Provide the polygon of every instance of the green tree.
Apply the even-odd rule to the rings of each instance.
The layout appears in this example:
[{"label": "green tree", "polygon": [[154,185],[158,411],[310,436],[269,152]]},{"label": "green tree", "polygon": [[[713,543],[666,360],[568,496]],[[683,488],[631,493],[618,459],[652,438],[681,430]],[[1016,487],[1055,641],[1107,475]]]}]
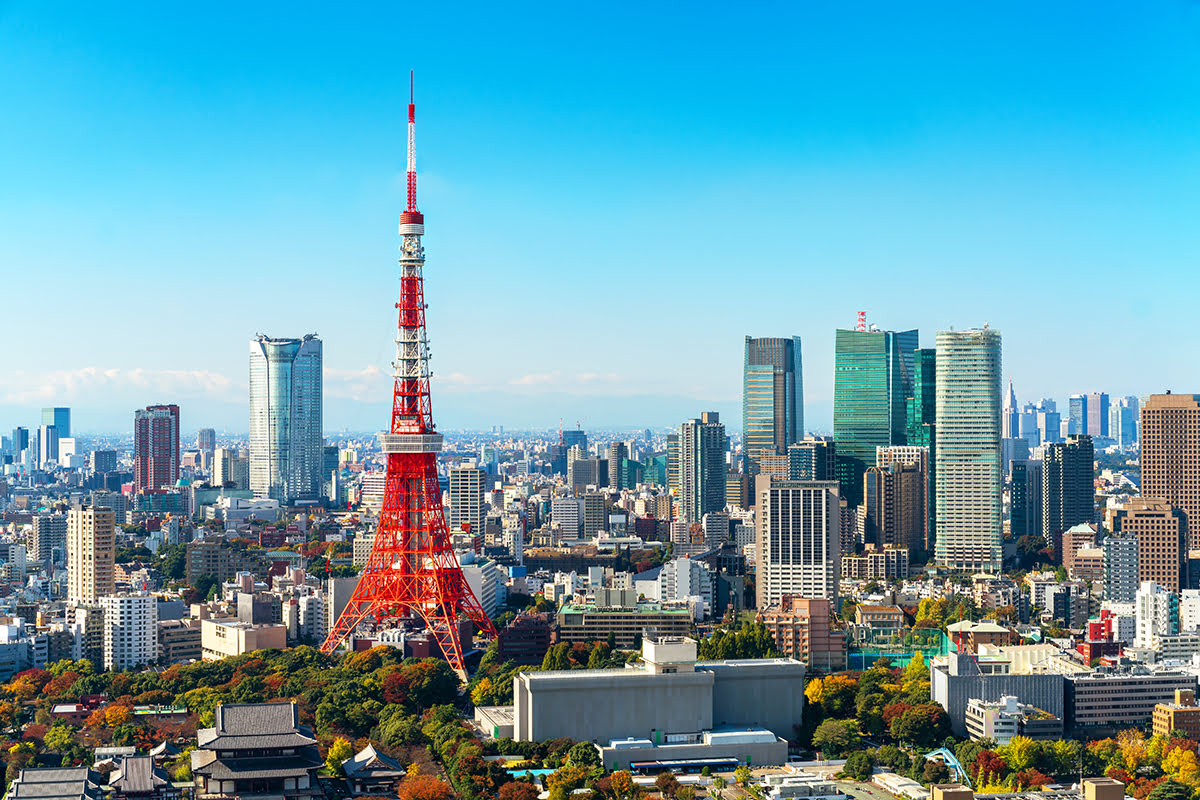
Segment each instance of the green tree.
[{"label": "green tree", "polygon": [[1182,783],[1172,779],[1168,779],[1157,786],[1147,795],[1147,800],[1191,800],[1192,796],[1192,789]]},{"label": "green tree", "polygon": [[326,765],[332,774],[337,775],[343,775],[345,774],[341,763],[354,755],[353,746],[348,739],[341,737],[337,737],[329,749],[326,758]]},{"label": "green tree", "polygon": [[874,759],[869,752],[862,751],[849,754],[844,768],[844,772],[851,777],[859,781],[866,781],[872,773],[874,766]]},{"label": "green tree", "polygon": [[569,761],[572,765],[591,768],[601,766],[600,757],[594,745],[589,742],[579,742],[571,747],[568,754]]},{"label": "green tree", "polygon": [[49,751],[62,753],[72,749],[75,743],[75,736],[71,727],[65,724],[59,723],[51,727],[46,733],[43,739],[44,746]]},{"label": "green tree", "polygon": [[859,737],[853,723],[834,720],[826,720],[819,725],[814,733],[812,742],[814,747],[822,751],[825,756],[838,757],[856,747],[859,742]]}]

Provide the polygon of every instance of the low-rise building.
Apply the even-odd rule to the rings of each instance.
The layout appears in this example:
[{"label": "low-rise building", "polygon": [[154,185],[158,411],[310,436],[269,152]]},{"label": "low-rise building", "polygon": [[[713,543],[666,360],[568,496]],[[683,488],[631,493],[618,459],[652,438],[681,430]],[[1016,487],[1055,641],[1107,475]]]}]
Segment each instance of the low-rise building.
[{"label": "low-rise building", "polygon": [[1153,711],[1152,726],[1153,735],[1167,737],[1171,731],[1178,730],[1184,731],[1193,741],[1200,740],[1200,708],[1197,704],[1195,691],[1183,689],[1175,691],[1173,703],[1156,703]]},{"label": "low-rise building", "polygon": [[606,769],[622,769],[634,762],[705,758],[734,758],[753,765],[783,763],[787,756],[787,743],[802,720],[805,665],[793,659],[757,659],[696,662],[696,641],[680,637],[645,638],[640,668],[519,673],[514,679],[514,740],[533,741],[564,737],[597,743]]},{"label": "low-rise building", "polygon": [[1103,667],[1090,674],[1069,676],[1067,683],[1067,703],[1071,725],[1075,728],[1098,727],[1128,728],[1143,725],[1151,720],[1156,704],[1173,702],[1176,689],[1195,691],[1197,687],[1197,676],[1169,668],[1156,671],[1142,665],[1122,671]]},{"label": "low-rise building", "polygon": [[283,625],[258,625],[242,622],[234,618],[201,619],[201,643],[203,660],[215,660],[265,649],[282,649],[286,647],[286,638],[287,628]]},{"label": "low-rise building", "polygon": [[806,598],[784,594],[780,603],[759,612],[758,619],[769,631],[781,655],[803,661],[810,670],[829,674],[847,668],[848,649],[845,633],[834,626],[832,601],[824,598]]},{"label": "low-rise building", "polygon": [[663,636],[685,636],[690,632],[692,613],[688,607],[675,607],[657,603],[636,603],[632,605],[607,606],[598,601],[594,604],[568,602],[557,613],[558,640],[569,642],[583,642],[606,639],[612,633],[617,647],[628,649],[635,647],[645,629],[653,629]]},{"label": "low-rise building", "polygon": [[1062,738],[1064,728],[1062,719],[1034,706],[1021,703],[1017,697],[1005,696],[994,702],[985,702],[973,697],[967,705],[965,715],[966,730],[972,740],[992,739],[999,745],[1006,745],[1016,736],[1021,735],[1032,739],[1055,740]]},{"label": "low-rise building", "polygon": [[159,620],[158,625],[158,657],[160,662],[167,665],[202,660],[201,624],[199,620]]}]

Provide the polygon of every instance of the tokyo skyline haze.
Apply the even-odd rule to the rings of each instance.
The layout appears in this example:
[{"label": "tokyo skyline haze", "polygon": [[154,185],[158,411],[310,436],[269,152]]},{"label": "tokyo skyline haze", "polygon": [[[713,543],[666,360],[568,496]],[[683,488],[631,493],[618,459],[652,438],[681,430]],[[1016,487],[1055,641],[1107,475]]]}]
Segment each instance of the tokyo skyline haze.
[{"label": "tokyo skyline haze", "polygon": [[182,427],[248,431],[248,341],[319,334],[324,346],[324,431],[383,429],[390,410],[399,215],[403,209],[408,70],[415,70],[416,136],[435,414],[441,428],[590,426],[667,426],[715,409],[732,429],[740,428],[744,337],[801,337],[807,428],[832,430],[834,329],[854,327],[857,311],[885,330],[919,329],[921,347],[933,347],[936,331],[989,326],[1003,333],[1002,375],[1023,402],[1099,390],[1113,395],[1200,392],[1197,325],[1173,301],[1200,291],[1195,266],[1200,255],[1200,3],[960,4],[578,6],[257,4],[241,7],[37,3],[0,1],[0,273],[8,342],[0,351],[0,427],[35,426],[42,406],[71,406],[77,432],[131,431],[134,408],[178,403]]}]

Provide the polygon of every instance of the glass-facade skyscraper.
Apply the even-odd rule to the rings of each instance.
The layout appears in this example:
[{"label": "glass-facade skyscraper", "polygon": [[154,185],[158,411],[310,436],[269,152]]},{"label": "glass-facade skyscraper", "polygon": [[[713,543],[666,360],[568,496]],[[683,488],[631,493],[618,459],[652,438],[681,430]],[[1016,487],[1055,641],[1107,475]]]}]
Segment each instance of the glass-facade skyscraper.
[{"label": "glass-facade skyscraper", "polygon": [[62,407],[46,407],[41,409],[41,424],[44,426],[53,426],[59,439],[71,438],[70,408]]},{"label": "glass-facade skyscraper", "polygon": [[998,331],[987,328],[963,331],[939,331],[936,338],[936,454],[935,458],[936,520],[935,556],[938,563],[961,570],[998,572],[1002,565],[1001,515],[1002,499],[1001,452],[1001,337]]},{"label": "glass-facade skyscraper", "polygon": [[747,336],[745,340],[743,400],[743,453],[746,473],[757,474],[759,470],[759,453],[765,450],[777,454],[786,453],[786,447],[804,438],[804,417],[801,338],[755,338]]},{"label": "glass-facade skyscraper", "polygon": [[274,498],[284,505],[299,502],[316,502],[320,500],[323,477],[322,380],[322,341],[311,333],[300,339],[275,339],[260,335],[250,342],[250,487],[256,498]]},{"label": "glass-facade skyscraper", "polygon": [[907,399],[912,395],[915,355],[919,342],[917,331],[837,330],[835,336],[834,436],[836,449],[838,478],[842,495],[852,507],[862,500],[864,471],[875,464],[876,448],[907,444]]}]

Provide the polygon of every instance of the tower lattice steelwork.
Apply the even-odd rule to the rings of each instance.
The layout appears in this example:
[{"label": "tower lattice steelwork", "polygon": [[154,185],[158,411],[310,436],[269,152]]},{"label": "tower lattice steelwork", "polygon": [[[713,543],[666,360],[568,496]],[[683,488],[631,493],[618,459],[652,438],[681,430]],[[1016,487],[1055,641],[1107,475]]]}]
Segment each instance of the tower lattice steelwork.
[{"label": "tower lattice steelwork", "polygon": [[392,415],[389,432],[379,436],[387,460],[385,494],[372,552],[351,598],[321,648],[324,653],[334,650],[361,625],[382,627],[399,620],[419,618],[438,643],[450,665],[461,674],[466,674],[457,620],[464,614],[485,634],[495,637],[495,628],[468,585],[451,544],[442,504],[435,459],[443,443],[432,422],[423,282],[424,251],[421,242],[424,231],[423,218],[416,205],[415,138],[415,107],[412,101],[410,80],[407,167],[407,207],[400,217],[400,291]]}]

